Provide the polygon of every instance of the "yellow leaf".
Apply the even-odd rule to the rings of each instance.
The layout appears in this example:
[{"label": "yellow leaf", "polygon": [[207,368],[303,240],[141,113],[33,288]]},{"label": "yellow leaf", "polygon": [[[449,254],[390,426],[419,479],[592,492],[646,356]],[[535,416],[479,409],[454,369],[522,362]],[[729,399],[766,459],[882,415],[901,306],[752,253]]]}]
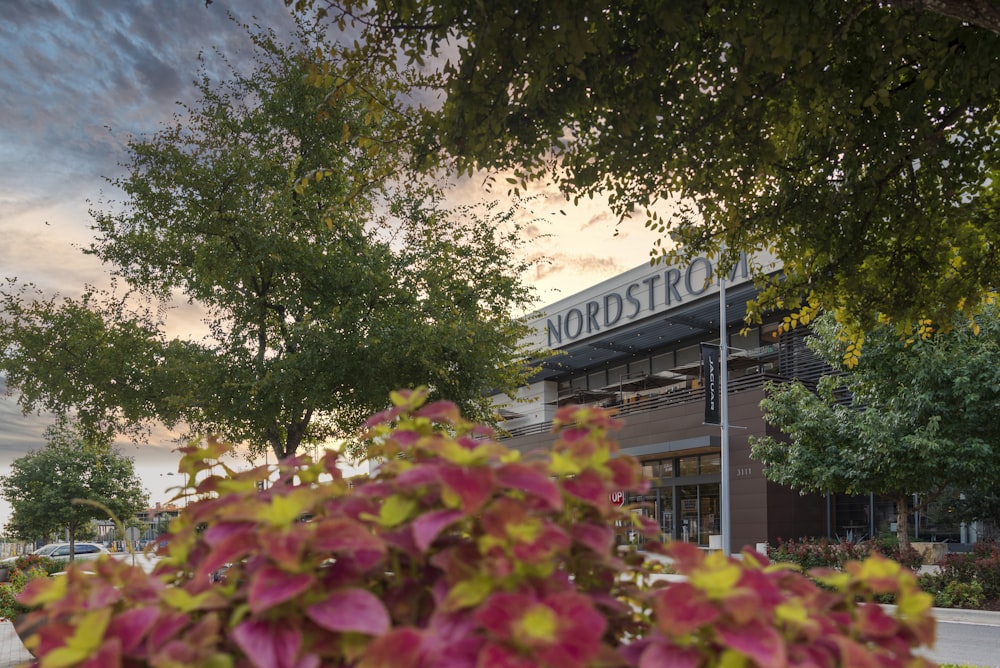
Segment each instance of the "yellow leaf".
[{"label": "yellow leaf", "polygon": [[312,495],[306,487],[286,495],[272,497],[271,501],[262,511],[261,518],[274,527],[287,527],[298,521],[310,506]]},{"label": "yellow leaf", "polygon": [[39,664],[41,668],[68,668],[79,664],[89,658],[89,653],[79,649],[67,647],[60,647],[49,652],[42,658]]},{"label": "yellow leaf", "polygon": [[210,600],[218,598],[217,592],[211,591],[206,591],[194,596],[182,588],[178,587],[170,587],[160,592],[160,599],[169,606],[183,613],[189,613],[202,608]]},{"label": "yellow leaf", "polygon": [[451,588],[443,606],[445,611],[453,611],[478,605],[490,594],[493,588],[493,579],[486,577],[478,576],[471,579],[462,581]]},{"label": "yellow leaf", "polygon": [[902,617],[912,617],[921,615],[930,610],[933,604],[933,596],[925,592],[918,591],[906,596],[900,597],[897,601],[897,614]]},{"label": "yellow leaf", "polygon": [[561,453],[556,452],[552,454],[549,466],[549,472],[556,476],[566,476],[579,474],[581,470],[580,466],[571,458]]},{"label": "yellow leaf", "polygon": [[378,521],[383,527],[390,528],[397,526],[408,519],[417,506],[414,500],[402,497],[398,495],[393,495],[386,499],[380,509],[379,517]]},{"label": "yellow leaf", "polygon": [[530,644],[538,640],[544,643],[553,643],[556,639],[556,633],[558,629],[558,622],[554,610],[540,603],[531,606],[516,622],[513,629],[514,640]]}]

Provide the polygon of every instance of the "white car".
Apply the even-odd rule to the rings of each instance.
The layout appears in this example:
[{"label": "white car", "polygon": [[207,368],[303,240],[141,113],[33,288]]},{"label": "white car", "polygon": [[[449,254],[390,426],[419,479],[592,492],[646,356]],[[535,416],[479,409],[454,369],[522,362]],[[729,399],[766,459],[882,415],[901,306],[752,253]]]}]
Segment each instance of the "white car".
[{"label": "white car", "polygon": [[[79,561],[84,560],[95,560],[102,554],[107,554],[110,552],[102,545],[97,543],[85,542],[75,542],[74,549],[75,560]],[[42,546],[31,553],[35,555],[44,556],[59,560],[68,560],[70,556],[70,543],[53,543]],[[2,563],[13,563],[17,557],[5,558]]]}]

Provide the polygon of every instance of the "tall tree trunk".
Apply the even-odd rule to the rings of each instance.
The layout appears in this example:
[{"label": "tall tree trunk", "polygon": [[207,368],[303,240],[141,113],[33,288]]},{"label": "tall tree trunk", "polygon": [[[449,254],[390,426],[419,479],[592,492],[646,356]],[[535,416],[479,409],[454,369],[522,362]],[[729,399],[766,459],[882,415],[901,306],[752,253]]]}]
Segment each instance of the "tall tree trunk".
[{"label": "tall tree trunk", "polygon": [[897,537],[899,546],[900,554],[905,555],[909,550],[910,544],[908,532],[908,495],[901,495],[895,499],[897,518]]}]

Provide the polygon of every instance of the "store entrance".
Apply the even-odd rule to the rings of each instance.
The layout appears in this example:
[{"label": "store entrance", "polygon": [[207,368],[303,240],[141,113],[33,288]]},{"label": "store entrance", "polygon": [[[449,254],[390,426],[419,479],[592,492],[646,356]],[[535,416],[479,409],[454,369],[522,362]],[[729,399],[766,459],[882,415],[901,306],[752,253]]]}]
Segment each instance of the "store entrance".
[{"label": "store entrance", "polygon": [[680,539],[703,546],[709,546],[709,537],[720,533],[720,485],[716,483],[694,485],[686,485],[678,487],[678,494],[680,505]]}]

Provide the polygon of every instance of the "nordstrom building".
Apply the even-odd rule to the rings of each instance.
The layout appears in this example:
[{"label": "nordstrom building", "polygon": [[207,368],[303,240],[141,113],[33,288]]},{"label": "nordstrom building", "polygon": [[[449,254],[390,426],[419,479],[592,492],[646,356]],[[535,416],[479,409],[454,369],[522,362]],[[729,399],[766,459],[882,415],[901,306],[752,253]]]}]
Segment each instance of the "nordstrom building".
[{"label": "nordstrom building", "polygon": [[773,257],[744,257],[726,278],[725,324],[720,326],[719,284],[713,261],[699,256],[686,265],[643,265],[555,303],[533,318],[533,346],[556,350],[513,402],[509,397],[496,397],[509,445],[525,452],[551,446],[550,423],[558,406],[570,403],[615,407],[626,426],[615,435],[624,452],[640,460],[651,485],[646,495],[622,500],[655,520],[664,536],[708,547],[719,545],[721,530],[722,437],[719,425],[706,423],[706,396],[701,344],[717,344],[724,328],[727,346],[730,529],[732,550],[785,538],[823,535],[859,538],[891,529],[892,506],[872,498],[807,495],[765,480],[761,464],[750,459],[749,437],[771,434],[759,408],[766,381],[799,379],[811,386],[827,368],[805,347],[808,327],[780,333],[779,326],[784,313],[774,313],[744,332],[747,302],[757,296],[750,267],[759,264],[767,274],[781,271]]}]

